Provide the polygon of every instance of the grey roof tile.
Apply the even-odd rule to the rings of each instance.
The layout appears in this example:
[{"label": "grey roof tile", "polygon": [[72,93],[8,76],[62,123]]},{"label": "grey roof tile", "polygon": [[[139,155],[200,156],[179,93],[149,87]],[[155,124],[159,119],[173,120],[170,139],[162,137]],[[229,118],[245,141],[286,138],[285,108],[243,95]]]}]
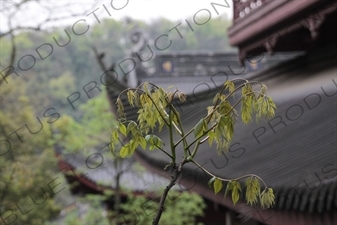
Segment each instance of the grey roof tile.
[{"label": "grey roof tile", "polygon": [[[217,175],[229,178],[234,178],[249,173],[254,173],[263,178],[266,183],[275,189],[277,201],[276,207],[280,209],[320,212],[336,210],[337,202],[337,192],[336,187],[337,177],[334,173],[337,162],[337,94],[333,95],[336,91],[337,84],[333,83],[336,76],[336,67],[331,58],[336,56],[336,53],[325,54],[321,53],[313,57],[306,55],[268,71],[253,74],[250,78],[261,80],[267,84],[270,92],[278,107],[275,119],[268,121],[264,121],[258,124],[253,123],[246,126],[239,122],[235,128],[235,136],[232,142],[233,146],[225,156],[217,156],[214,146],[210,147],[206,144],[202,145],[195,160],[201,163],[206,163],[205,168]],[[195,96],[189,96],[193,104],[189,102],[178,107],[180,111],[183,123],[187,130],[193,127],[200,118],[206,114],[205,110],[217,89],[212,88],[206,97],[202,99]],[[168,162],[160,151],[155,152],[137,151],[140,156],[160,167]],[[207,185],[207,176],[192,166],[186,166],[185,174],[193,173],[198,176],[200,185]],[[148,80],[161,85],[169,81],[152,78]],[[180,85],[185,87],[185,91],[190,93],[192,89],[190,84],[185,86],[181,83]],[[167,140],[167,132],[163,131],[161,135],[163,141]],[[172,79],[171,83],[183,82],[184,79]],[[314,104],[317,93],[320,97],[316,107]],[[327,96],[321,87],[331,96]],[[191,78],[191,85],[195,78]],[[180,152],[177,157],[182,157]]]},{"label": "grey roof tile", "polygon": [[162,187],[162,185],[169,182],[168,179],[162,177],[150,171],[144,170],[139,170],[139,167],[136,166],[134,158],[127,158],[120,161],[119,164],[118,169],[115,168],[113,160],[107,158],[103,159],[105,160],[97,159],[100,160],[98,164],[94,165],[93,157],[87,158],[80,153],[72,154],[62,154],[62,151],[58,150],[61,155],[63,160],[73,167],[77,174],[84,175],[85,178],[91,181],[96,184],[104,186],[104,187],[114,189],[116,186],[116,182],[115,177],[120,170],[124,171],[120,179],[121,186],[125,189],[138,192],[149,191],[155,191]]}]

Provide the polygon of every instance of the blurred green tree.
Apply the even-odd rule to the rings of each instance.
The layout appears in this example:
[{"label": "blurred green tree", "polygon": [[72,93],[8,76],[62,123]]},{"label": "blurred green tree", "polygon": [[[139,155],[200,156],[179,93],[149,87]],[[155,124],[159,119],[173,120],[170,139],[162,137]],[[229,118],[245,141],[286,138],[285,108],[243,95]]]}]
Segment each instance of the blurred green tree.
[{"label": "blurred green tree", "polygon": [[0,224],[42,224],[51,217],[57,214],[60,209],[54,200],[54,196],[65,186],[60,184],[59,174],[57,170],[53,146],[53,141],[48,119],[34,117],[34,112],[25,93],[25,87],[22,82],[17,81],[15,87],[12,85],[2,85],[0,89],[1,102],[0,121],[0,179],[0,215],[1,217]]}]

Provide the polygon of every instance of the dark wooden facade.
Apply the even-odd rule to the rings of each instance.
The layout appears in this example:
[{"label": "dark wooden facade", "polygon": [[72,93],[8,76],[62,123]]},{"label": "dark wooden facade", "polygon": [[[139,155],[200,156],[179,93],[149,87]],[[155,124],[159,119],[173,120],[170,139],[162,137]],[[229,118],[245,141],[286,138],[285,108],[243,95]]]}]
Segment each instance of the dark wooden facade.
[{"label": "dark wooden facade", "polygon": [[241,61],[251,54],[258,54],[264,52],[271,53],[281,51],[305,51],[319,47],[326,46],[337,39],[336,29],[337,7],[337,1],[333,0],[297,0],[293,1],[285,0],[238,0],[234,1],[233,24],[228,31],[230,44],[239,48],[239,57]]}]

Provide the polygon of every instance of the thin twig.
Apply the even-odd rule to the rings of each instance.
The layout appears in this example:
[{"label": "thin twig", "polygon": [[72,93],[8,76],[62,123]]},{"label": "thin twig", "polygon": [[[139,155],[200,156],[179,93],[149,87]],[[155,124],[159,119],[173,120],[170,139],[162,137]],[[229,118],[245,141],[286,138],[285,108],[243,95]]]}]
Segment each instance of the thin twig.
[{"label": "thin twig", "polygon": [[248,174],[237,178],[231,179],[227,179],[221,178],[213,174],[204,168],[202,166],[192,159],[190,159],[190,163],[191,162],[194,164],[206,173],[212,177],[216,177],[219,180],[226,182],[228,182],[232,180],[239,180],[249,177],[253,177],[253,176],[257,178],[262,182],[265,187],[265,188],[269,188],[268,187],[264,181],[258,176],[254,174]]}]

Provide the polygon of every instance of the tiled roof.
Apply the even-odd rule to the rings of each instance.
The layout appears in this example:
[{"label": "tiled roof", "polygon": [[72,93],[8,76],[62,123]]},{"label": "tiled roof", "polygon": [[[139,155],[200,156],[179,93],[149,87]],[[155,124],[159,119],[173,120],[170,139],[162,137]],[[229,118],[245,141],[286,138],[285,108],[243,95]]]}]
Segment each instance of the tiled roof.
[{"label": "tiled roof", "polygon": [[60,161],[61,160],[70,166],[72,170],[74,170],[72,175],[77,176],[80,182],[82,176],[96,185],[109,189],[116,189],[116,176],[121,170],[123,173],[120,177],[120,181],[121,187],[125,190],[129,190],[135,192],[154,191],[159,190],[162,186],[168,182],[168,179],[162,177],[150,171],[140,168],[140,165],[136,163],[134,158],[128,158],[118,161],[118,167],[115,166],[116,161],[111,160],[109,156],[102,154],[98,151],[85,157],[84,154],[78,153],[62,153],[61,147],[57,147]]},{"label": "tiled roof", "polygon": [[[232,142],[233,146],[226,155],[218,156],[214,146],[210,147],[207,143],[202,145],[195,159],[207,169],[217,175],[228,178],[233,178],[252,173],[262,177],[267,184],[275,189],[276,199],[276,209],[283,210],[292,210],[310,212],[329,212],[337,210],[337,112],[337,69],[335,62],[336,52],[325,51],[306,55],[268,70],[251,75],[247,79],[260,80],[267,84],[269,93],[273,98],[277,106],[276,116],[273,120],[243,125],[240,121],[235,127],[235,136]],[[187,130],[193,127],[200,118],[206,114],[206,110],[217,89],[213,89],[204,93],[204,98],[202,93],[198,92],[198,98],[192,95],[189,101],[179,107],[183,123]],[[170,161],[159,151],[148,151],[140,150],[136,153],[154,167],[162,168]],[[198,179],[199,185],[207,185],[208,176],[193,166],[188,166],[183,173],[195,175]],[[129,116],[135,117],[134,111],[128,111]],[[164,140],[168,138],[164,131],[161,136]],[[177,152],[177,158],[181,158],[182,154]],[[154,79],[148,81],[160,82]],[[109,96],[114,100],[114,96]]]}]

